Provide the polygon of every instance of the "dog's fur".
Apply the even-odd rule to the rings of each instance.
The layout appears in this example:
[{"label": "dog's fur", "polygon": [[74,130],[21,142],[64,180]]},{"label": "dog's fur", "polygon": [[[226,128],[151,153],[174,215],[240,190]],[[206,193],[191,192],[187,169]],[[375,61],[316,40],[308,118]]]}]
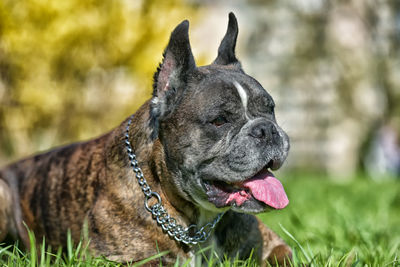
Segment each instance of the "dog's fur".
[{"label": "dog's fur", "polygon": [[[174,241],[164,233],[144,208],[144,196],[130,166],[125,146],[124,137],[127,120],[110,132],[96,139],[59,148],[11,164],[0,171],[0,241],[8,235],[20,238],[28,248],[29,244],[26,226],[33,231],[38,241],[45,236],[47,244],[53,247],[64,246],[70,229],[73,240],[78,241],[86,222],[92,253],[120,262],[138,261],[164,250],[171,252],[162,258],[167,264],[175,261],[177,257],[188,258],[200,248],[213,245],[216,252],[222,256],[247,258],[254,249],[256,259],[263,262],[267,259],[281,263],[291,255],[291,250],[281,239],[254,216],[249,214],[264,211],[269,207],[253,199],[242,204],[222,207],[220,202],[209,202],[202,185],[205,180],[210,179],[233,182],[241,181],[252,176],[270,161],[273,169],[279,168],[286,156],[289,146],[286,134],[277,126],[273,112],[273,100],[255,80],[245,74],[235,55],[235,47],[238,30],[235,16],[231,13],[227,32],[220,46],[217,59],[209,66],[197,67],[191,52],[188,36],[188,22],[184,21],[174,29],[164,55],[164,59],[154,77],[154,91],[152,99],[148,101],[135,113],[129,132],[130,140],[146,179],[152,190],[159,193],[166,209],[181,225],[187,226],[194,223],[200,226],[212,221],[219,212],[226,212],[207,242],[193,247]],[[239,86],[244,86],[248,99],[238,95]],[[222,118],[218,115],[220,108],[232,112]],[[232,120],[231,113],[238,115]]]}]

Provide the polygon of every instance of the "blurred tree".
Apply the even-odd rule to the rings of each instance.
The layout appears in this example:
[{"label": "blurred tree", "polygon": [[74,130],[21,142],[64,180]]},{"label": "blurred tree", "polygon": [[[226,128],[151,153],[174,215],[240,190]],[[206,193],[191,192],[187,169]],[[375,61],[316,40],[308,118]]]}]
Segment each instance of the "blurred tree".
[{"label": "blurred tree", "polygon": [[0,165],[18,157],[62,143],[88,138],[101,133],[118,124],[124,117],[133,112],[150,96],[153,72],[161,58],[170,33],[176,24],[185,18],[195,21],[197,12],[193,6],[183,5],[181,0],[158,1],[154,0],[83,1],[77,0],[61,1],[39,0],[2,0],[0,4]]}]

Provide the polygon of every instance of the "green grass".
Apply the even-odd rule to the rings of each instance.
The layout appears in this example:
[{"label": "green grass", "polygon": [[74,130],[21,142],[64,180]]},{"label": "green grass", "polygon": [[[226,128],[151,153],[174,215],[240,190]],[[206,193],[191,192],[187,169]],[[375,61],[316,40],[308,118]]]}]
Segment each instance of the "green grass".
[{"label": "green grass", "polygon": [[281,236],[293,247],[296,254],[296,262],[314,263],[319,266],[400,266],[400,181],[387,180],[378,182],[360,178],[346,182],[336,183],[330,180],[317,178],[299,179],[292,178],[283,183],[290,199],[290,205],[284,210],[260,215],[261,219]]},{"label": "green grass", "polygon": [[[400,266],[400,181],[386,180],[378,183],[370,180],[361,178],[339,183],[319,177],[309,178],[288,177],[283,182],[291,203],[285,210],[263,214],[259,216],[267,225],[278,233],[293,249],[294,253],[293,266],[297,266],[303,263],[313,266]],[[0,266],[118,266],[118,264],[99,258],[91,257],[86,247],[81,243],[75,246],[69,241],[66,251],[51,252],[43,247],[37,249],[39,253],[34,250],[27,253],[19,250],[17,246],[0,246]],[[252,260],[242,262],[224,262],[220,266],[253,266]],[[176,261],[175,266],[187,266],[189,261]],[[209,260],[209,266],[213,266],[218,259],[214,257]],[[161,252],[151,259],[156,259],[167,252]],[[141,262],[132,266],[139,266],[147,263]],[[31,236],[32,242],[35,237]],[[38,260],[37,254],[41,255]]]}]

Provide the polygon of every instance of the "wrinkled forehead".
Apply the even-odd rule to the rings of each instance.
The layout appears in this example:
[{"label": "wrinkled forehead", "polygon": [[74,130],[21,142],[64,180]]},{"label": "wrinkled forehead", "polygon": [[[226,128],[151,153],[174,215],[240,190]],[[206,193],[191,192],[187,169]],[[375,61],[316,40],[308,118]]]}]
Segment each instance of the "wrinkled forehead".
[{"label": "wrinkled forehead", "polygon": [[226,69],[205,73],[204,72],[204,77],[197,86],[196,90],[197,100],[201,102],[206,101],[213,102],[223,100],[224,103],[236,103],[248,107],[250,102],[258,102],[267,105],[273,102],[272,98],[262,86],[253,78],[244,73],[228,69]]}]

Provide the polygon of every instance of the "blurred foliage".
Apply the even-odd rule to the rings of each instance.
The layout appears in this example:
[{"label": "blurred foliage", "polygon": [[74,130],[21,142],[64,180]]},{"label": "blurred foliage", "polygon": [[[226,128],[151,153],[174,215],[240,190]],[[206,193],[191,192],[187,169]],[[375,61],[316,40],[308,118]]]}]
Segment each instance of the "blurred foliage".
[{"label": "blurred foliage", "polygon": [[0,6],[0,164],[30,153],[63,143],[89,138],[102,133],[119,123],[126,116],[132,113],[150,96],[153,73],[162,57],[162,52],[167,43],[169,34],[178,23],[185,18],[196,21],[196,10],[188,4],[183,5],[181,0],[151,1],[132,1],[128,0],[108,1],[82,1],[78,0],[60,1],[36,0],[2,0]]}]

